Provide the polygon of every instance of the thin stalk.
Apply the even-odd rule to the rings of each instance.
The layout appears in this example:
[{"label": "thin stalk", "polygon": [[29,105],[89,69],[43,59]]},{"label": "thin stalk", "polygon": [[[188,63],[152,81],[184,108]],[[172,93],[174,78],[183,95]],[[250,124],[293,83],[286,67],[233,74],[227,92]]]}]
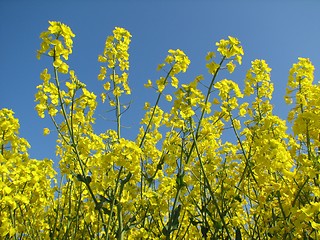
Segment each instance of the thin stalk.
[{"label": "thin stalk", "polygon": [[[115,96],[116,102],[116,114],[117,130],[117,135],[119,141],[121,134],[120,136],[121,132],[121,111],[120,98],[119,96]],[[116,87],[115,78],[116,73],[115,68],[114,66],[112,74],[113,76],[113,89],[117,88]]]},{"label": "thin stalk", "polygon": [[[201,126],[202,120],[204,116],[205,112],[205,108],[203,108],[201,112],[201,115],[199,119],[197,127],[195,133],[193,144],[192,144],[188,155],[186,160],[186,164],[189,162],[191,155],[195,146],[195,142],[198,138],[199,131]],[[220,62],[218,67],[215,72],[208,88],[208,89],[205,100],[204,105],[205,106],[206,106],[210,98],[210,95],[215,82],[215,80],[221,67],[221,66],[226,58],[227,57],[223,57]]]},{"label": "thin stalk", "polygon": [[197,153],[201,169],[203,174],[204,180],[204,182],[209,191],[212,198],[213,202],[214,205],[217,210],[219,216],[226,231],[229,238],[230,239],[232,239],[223,215],[220,209],[214,193],[212,189],[206,174],[203,164],[200,152],[199,151],[197,144],[196,135],[195,137],[194,132],[191,132],[192,136],[193,134],[194,144],[195,148]]},{"label": "thin stalk", "polygon": [[[116,103],[116,113],[117,133],[117,140],[119,141],[121,137],[121,110],[120,97],[116,95],[115,97]],[[117,210],[118,226],[118,230],[117,239],[122,240],[123,240],[124,237],[123,228],[122,207],[120,201],[117,204]],[[115,205],[116,197],[116,193],[117,193],[120,180],[121,173],[123,169],[123,166],[121,166],[118,175],[115,190],[113,196],[113,198],[110,211],[110,216],[108,220],[107,230],[109,229],[111,222],[112,217],[113,209]],[[115,79],[116,73],[115,67],[113,67],[113,73],[112,71],[113,79],[112,77],[113,86],[114,90],[117,86],[116,85]],[[120,191],[119,194],[119,200],[121,199],[122,191]],[[108,238],[109,233],[107,231],[107,240]]]},{"label": "thin stalk", "polygon": [[106,234],[106,239],[109,239],[109,229],[111,225],[111,222],[113,211],[115,204],[116,198],[115,200],[116,192],[117,192],[120,181],[120,178],[123,167],[121,166],[119,170],[116,183],[115,190],[113,194],[113,197],[110,209],[110,214],[107,225],[105,230]]},{"label": "thin stalk", "polygon": [[296,202],[298,199],[304,187],[308,182],[310,177],[308,175],[306,179],[300,188],[297,182],[297,184],[299,188],[298,187],[298,191],[292,203],[292,207],[294,207],[296,203]]},{"label": "thin stalk", "polygon": [[[159,104],[160,98],[162,94],[160,91],[157,97],[155,105],[154,105],[152,113],[146,128],[144,132],[144,134],[140,142],[139,147],[141,149],[147,134],[148,133],[151,126],[152,121],[157,107]],[[141,188],[140,195],[141,200],[143,197],[143,187],[144,189],[143,182],[143,175],[144,164],[142,158],[140,162],[141,168],[141,180],[140,178],[141,185],[140,190]],[[169,77],[171,72],[172,72],[173,67],[171,67],[171,68],[167,74],[165,78],[164,85],[165,85]]]},{"label": "thin stalk", "polygon": [[[75,154],[76,154],[76,158],[78,162],[81,169],[81,173],[83,177],[87,177],[86,176],[82,160],[81,160],[79,152],[77,148],[77,145],[75,141],[72,129],[72,126],[70,126],[64,105],[60,90],[60,85],[58,77],[58,70],[55,66],[54,69],[54,77],[56,84],[58,92],[58,96],[62,113],[66,123],[71,140],[71,145]],[[98,202],[89,184],[90,183],[85,182],[87,188],[95,204],[95,206],[98,206]],[[106,231],[106,226],[105,226],[103,214],[101,209],[99,209],[99,214],[101,219],[103,223],[104,230]],[[55,60],[55,53],[54,56],[53,60]]]},{"label": "thin stalk", "polygon": [[[4,153],[4,144],[2,144],[1,147],[1,155],[5,154]],[[6,131],[3,131],[2,138],[2,139],[4,143],[4,139]]]},{"label": "thin stalk", "polygon": [[[148,133],[150,126],[151,128],[151,123],[153,119],[156,109],[156,108],[159,104],[160,98],[162,94],[162,92],[159,92],[155,105],[154,105],[152,113],[148,123],[146,129],[142,138],[139,145],[139,148],[141,148],[144,142],[147,132]],[[167,74],[165,78],[164,85],[167,83],[168,77],[169,77],[171,72],[173,68],[173,66]]]},{"label": "thin stalk", "polygon": [[247,168],[249,168],[249,171],[256,184],[258,184],[258,183],[250,166],[249,165],[249,159],[246,154],[241,140],[238,133],[235,128],[233,120],[234,120],[232,116],[231,112],[229,112],[229,115],[233,130],[238,142],[240,145],[241,150],[245,159],[245,168],[241,176],[239,183],[237,185],[237,189],[241,188],[240,187],[241,182],[245,179],[244,178]]},{"label": "thin stalk", "polygon": [[[311,160],[311,146],[309,130],[309,125],[307,120],[306,123],[306,139],[307,143],[306,141],[307,148],[308,160]],[[302,90],[301,79],[299,79],[299,94],[302,94]],[[303,105],[304,104],[300,103],[300,109],[301,113],[304,113]]]}]

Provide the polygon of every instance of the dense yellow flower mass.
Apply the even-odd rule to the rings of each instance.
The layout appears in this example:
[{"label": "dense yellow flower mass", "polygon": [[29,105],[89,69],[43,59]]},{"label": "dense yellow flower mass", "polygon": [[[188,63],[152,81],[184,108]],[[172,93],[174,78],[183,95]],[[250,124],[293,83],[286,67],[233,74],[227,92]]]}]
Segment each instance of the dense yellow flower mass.
[{"label": "dense yellow flower mass", "polygon": [[[253,60],[242,85],[232,79],[232,74],[241,63],[244,51],[239,40],[231,36],[216,43],[217,50],[209,52],[205,57],[208,73],[200,74],[188,83],[180,84],[179,74],[186,73],[191,62],[186,54],[180,49],[170,49],[162,63],[158,65],[159,78],[154,81],[150,79],[143,85],[154,90],[156,102],[144,104],[145,113],[138,134],[134,140],[123,138],[121,120],[128,106],[122,102],[122,97],[132,94],[129,84],[129,49],[131,34],[124,28],[116,27],[111,36],[107,37],[103,52],[97,59],[102,65],[97,79],[103,81],[101,95],[102,103],[108,100],[110,110],[114,110],[116,127],[97,134],[94,130],[96,108],[99,102],[95,93],[91,92],[78,78],[67,62],[72,50],[74,34],[69,26],[59,22],[51,21],[47,30],[40,35],[42,41],[36,57],[46,56],[52,59],[52,65],[40,73],[41,83],[37,87],[35,108],[41,118],[49,117],[53,124],[42,129],[44,135],[57,133],[56,154],[59,158],[59,175],[54,171],[52,161],[30,159],[27,151],[30,146],[27,141],[19,136],[19,122],[13,111],[5,108],[0,110],[0,239],[245,239],[320,239],[320,165],[319,161],[320,147],[320,85],[314,83],[314,66],[308,58],[299,58],[290,70],[285,100],[291,107],[287,121],[273,114],[271,69],[264,59]],[[224,70],[224,79],[217,76]]]},{"label": "dense yellow flower mass", "polygon": [[30,159],[27,151],[30,146],[26,139],[18,137],[20,125],[18,121],[14,116],[13,111],[5,108],[0,110],[0,132],[1,136],[0,143],[1,150],[0,159],[0,172],[1,176],[0,183],[0,235],[1,239],[16,239],[24,237],[29,232],[35,231],[38,237],[44,238],[44,233],[50,230],[49,222],[45,221],[50,207],[54,199],[55,188],[52,188],[53,181],[55,176],[55,172],[52,167],[52,161],[47,159],[41,160]]}]

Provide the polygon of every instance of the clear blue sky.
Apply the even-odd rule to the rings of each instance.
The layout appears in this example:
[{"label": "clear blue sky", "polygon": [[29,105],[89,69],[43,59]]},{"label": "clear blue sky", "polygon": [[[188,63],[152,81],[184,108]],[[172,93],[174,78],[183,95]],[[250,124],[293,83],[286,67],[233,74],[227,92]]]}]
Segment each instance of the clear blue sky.
[{"label": "clear blue sky", "polygon": [[[198,74],[206,73],[204,56],[207,52],[215,49],[215,42],[230,35],[239,38],[244,48],[245,54],[242,64],[230,78],[241,84],[251,61],[257,58],[265,59],[273,70],[272,77],[275,87],[273,102],[275,106],[274,112],[285,119],[288,109],[283,99],[289,69],[298,57],[309,57],[317,69],[320,64],[320,26],[319,21],[320,1],[253,1],[230,1],[170,0],[92,1],[30,1],[0,0],[0,77],[0,108],[6,107],[13,110],[20,120],[21,128],[20,135],[28,140],[32,147],[30,151],[31,157],[40,159],[47,157],[55,160],[55,132],[45,138],[42,133],[44,127],[54,128],[48,119],[40,119],[35,110],[34,94],[36,93],[36,86],[41,83],[39,75],[48,62],[36,59],[36,52],[40,44],[39,34],[48,28],[48,20],[60,21],[70,26],[76,35],[74,42],[74,53],[70,57],[69,65],[74,70],[81,81],[87,84],[88,89],[97,93],[101,92],[101,83],[96,79],[100,66],[96,57],[103,51],[105,39],[116,26],[123,27],[129,30],[133,37],[130,49],[131,65],[129,80],[133,93],[130,99],[133,101],[131,108],[124,116],[124,125],[132,127],[122,131],[124,137],[132,138],[136,135],[143,112],[142,108],[145,101],[154,102],[156,94],[152,91],[144,89],[143,84],[149,79],[155,80],[160,76],[155,67],[164,60],[168,49],[181,48],[191,59],[191,65],[188,72],[180,76],[182,81],[191,81]],[[99,125],[106,129],[115,127],[114,123],[97,116]],[[98,114],[112,118],[102,111],[108,110],[106,105],[105,110],[99,110]]]}]

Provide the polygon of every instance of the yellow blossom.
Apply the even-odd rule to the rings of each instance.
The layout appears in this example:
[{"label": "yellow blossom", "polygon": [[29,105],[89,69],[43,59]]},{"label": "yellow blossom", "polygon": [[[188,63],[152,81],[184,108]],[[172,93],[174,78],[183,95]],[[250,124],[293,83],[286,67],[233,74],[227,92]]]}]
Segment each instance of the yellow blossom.
[{"label": "yellow blossom", "polygon": [[44,128],[43,130],[43,134],[46,135],[50,134],[50,130],[48,128]]},{"label": "yellow blossom", "polygon": [[166,94],[166,100],[170,102],[172,101],[172,96],[168,94],[167,96]]}]

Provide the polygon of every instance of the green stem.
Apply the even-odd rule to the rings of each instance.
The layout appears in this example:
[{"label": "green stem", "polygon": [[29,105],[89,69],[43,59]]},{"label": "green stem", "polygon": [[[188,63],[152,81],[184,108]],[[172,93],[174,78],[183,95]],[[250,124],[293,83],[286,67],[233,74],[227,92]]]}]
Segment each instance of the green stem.
[{"label": "green stem", "polygon": [[[202,121],[203,118],[206,111],[204,107],[201,112],[201,115],[199,119],[197,127],[195,133],[195,138],[192,144],[188,155],[186,160],[186,164],[188,164],[189,160],[190,160],[191,154],[192,153],[195,146],[195,142],[198,138],[198,136],[200,129]],[[207,105],[208,101],[209,101],[213,86],[214,86],[215,80],[221,67],[221,66],[226,58],[227,57],[223,57],[220,62],[218,67],[215,72],[208,88],[208,89],[205,100],[204,105],[205,106]]]},{"label": "green stem", "polygon": [[[147,133],[148,133],[151,126],[152,121],[155,114],[156,109],[159,104],[160,99],[162,94],[160,91],[157,97],[155,105],[154,105],[152,113],[146,128],[144,132],[144,134],[140,142],[139,147],[141,149],[146,137]],[[143,197],[143,191],[144,187],[143,180],[144,172],[143,174],[144,164],[142,158],[140,162],[141,168],[141,185],[140,190],[141,188],[140,195],[141,200]],[[172,66],[170,70],[167,74],[165,78],[164,85],[165,85],[172,71],[173,67]]]},{"label": "green stem", "polygon": [[115,206],[116,196],[116,192],[117,192],[120,180],[121,173],[123,169],[123,167],[121,166],[118,173],[115,189],[112,197],[113,198],[112,201],[110,209],[110,214],[107,225],[105,232],[106,232],[106,239],[109,239],[109,229],[111,225],[112,216],[114,207]]},{"label": "green stem", "polygon": [[246,153],[241,140],[238,133],[235,128],[233,120],[234,120],[232,116],[231,112],[229,112],[229,115],[233,130],[235,135],[237,139],[237,141],[240,145],[241,150],[243,157],[244,155],[245,160],[245,164],[246,164],[243,172],[240,179],[239,183],[237,185],[237,189],[241,188],[240,187],[241,182],[244,180],[245,174],[248,168],[249,170],[247,171],[249,171],[256,184],[258,184],[258,183],[250,166],[249,157],[247,157]]},{"label": "green stem", "polygon": [[[59,100],[62,113],[66,123],[71,140],[71,145],[76,156],[76,158],[78,162],[81,169],[81,173],[84,178],[86,177],[86,176],[82,160],[81,160],[79,152],[77,148],[77,144],[74,137],[72,127],[69,122],[68,119],[61,94],[60,89],[60,85],[58,77],[58,70],[55,66],[54,69],[54,76],[58,93]],[[95,206],[98,206],[98,202],[88,182],[85,182],[87,188],[95,204]],[[106,231],[106,227],[104,221],[103,213],[101,209],[99,209],[99,215],[103,223],[104,230]],[[55,59],[55,54],[53,59],[54,61]]]},{"label": "green stem", "polygon": [[[117,133],[118,139],[119,141],[121,134],[120,136],[121,132],[121,111],[120,98],[119,96],[115,96],[116,102],[116,113],[117,129]],[[113,78],[113,89],[117,88],[116,87],[115,78],[116,73],[115,70],[115,66],[113,69],[113,74],[112,72]]]},{"label": "green stem", "polygon": [[[122,240],[123,240],[124,237],[123,228],[122,207],[120,201],[122,193],[120,190],[119,195],[119,201],[117,204],[117,208],[118,228],[117,239]],[[117,135],[118,139],[117,140],[119,141],[121,137],[121,110],[120,97],[116,95],[115,97],[116,103],[116,113],[117,131]],[[110,215],[108,222],[107,229],[109,229],[111,222],[113,210],[115,204],[116,198],[116,193],[117,193],[120,180],[121,173],[123,169],[123,166],[121,166],[119,171],[116,185],[114,194],[113,195],[112,206],[111,204]],[[115,77],[116,75],[115,66],[112,73],[113,77],[113,86],[114,90],[117,86],[116,87]],[[107,240],[108,238],[108,231],[107,233]]]},{"label": "green stem", "polygon": [[[153,110],[150,118],[146,128],[143,136],[140,142],[139,147],[140,148],[141,148],[143,144],[147,133],[148,133],[149,129],[151,126],[152,121],[157,107],[159,104],[160,98],[162,94],[162,92],[159,92],[155,105],[153,108]],[[172,72],[173,68],[172,66],[170,70],[167,74],[164,81],[164,85],[166,84],[171,72]]]},{"label": "green stem", "polygon": [[232,239],[223,215],[220,209],[214,193],[212,189],[206,174],[203,164],[202,160],[201,155],[198,149],[196,137],[194,136],[194,132],[191,132],[192,134],[193,135],[195,148],[197,153],[201,169],[202,172],[204,177],[204,182],[209,191],[212,198],[213,202],[214,205],[217,210],[219,216],[226,231],[229,239]]}]

